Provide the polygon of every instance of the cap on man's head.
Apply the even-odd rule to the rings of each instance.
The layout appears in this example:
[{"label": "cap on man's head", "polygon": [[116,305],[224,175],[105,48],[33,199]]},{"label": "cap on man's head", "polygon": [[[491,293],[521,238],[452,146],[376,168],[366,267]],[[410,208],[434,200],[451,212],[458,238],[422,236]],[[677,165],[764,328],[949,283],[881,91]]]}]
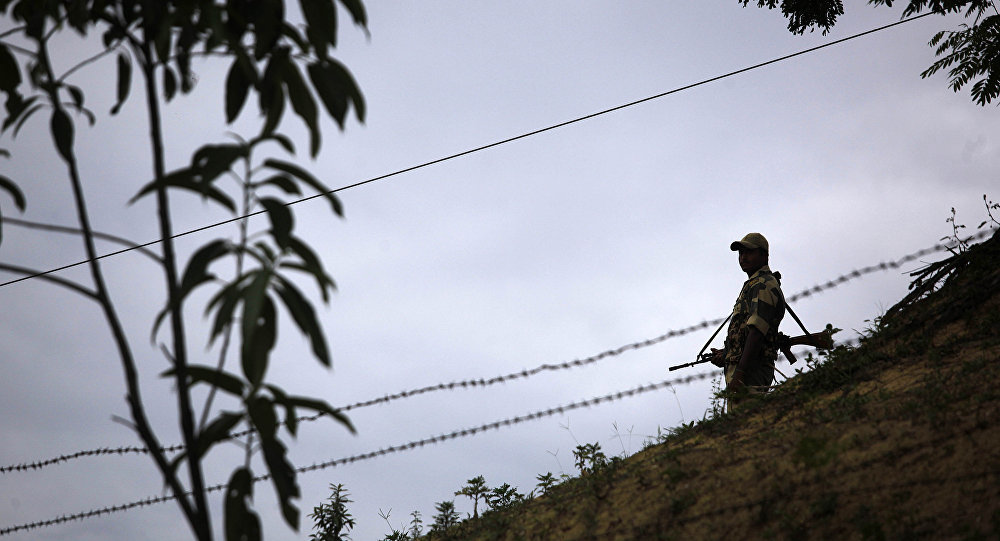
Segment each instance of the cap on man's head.
[{"label": "cap on man's head", "polygon": [[765,253],[769,252],[768,242],[764,236],[759,233],[749,233],[740,240],[732,242],[730,246],[732,251],[737,251],[742,248],[745,249],[762,249]]}]

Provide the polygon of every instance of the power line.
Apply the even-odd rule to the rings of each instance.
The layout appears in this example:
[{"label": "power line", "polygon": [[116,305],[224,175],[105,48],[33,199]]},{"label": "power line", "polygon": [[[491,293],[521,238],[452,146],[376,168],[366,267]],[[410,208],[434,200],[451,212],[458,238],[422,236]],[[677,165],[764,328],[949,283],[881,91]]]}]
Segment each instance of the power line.
[{"label": "power line", "polygon": [[[675,337],[720,324],[724,318],[719,318],[676,330],[671,330],[658,336],[627,344],[584,358],[552,364],[544,364],[534,368],[486,378],[460,380],[426,386],[353,403],[338,409],[343,412],[379,404],[383,404],[432,392],[465,388],[485,387],[518,379],[525,379],[545,371],[557,371],[589,365],[609,357],[618,356],[626,352],[652,346]],[[793,302],[836,287],[874,272],[895,269],[929,254],[954,248],[944,243],[938,244],[906,255],[896,260],[885,261],[855,270],[787,297],[786,302]],[[0,467],[0,474],[35,470],[84,457],[113,455],[148,454],[149,450],[143,447],[119,446],[82,451],[42,460]],[[984,230],[961,241],[968,242],[982,239],[992,234],[992,230]],[[160,451],[169,453],[182,451],[185,447],[181,444],[161,447]],[[297,421],[315,421],[324,415],[298,416]],[[250,430],[232,433],[228,438],[237,438],[250,434]]]},{"label": "power line", "polygon": [[[687,90],[816,51],[913,21],[937,13],[928,12],[829,42],[776,58],[650,96],[535,130],[412,166],[338,188],[286,203],[285,207],[301,203],[427,167],[554,130],[658,99]],[[166,239],[161,238],[141,244],[128,247],[87,259],[0,283],[0,287],[6,286],[89,263],[98,260],[145,248],[162,242]],[[266,210],[260,210],[172,235],[169,239],[175,239],[266,213]]]}]

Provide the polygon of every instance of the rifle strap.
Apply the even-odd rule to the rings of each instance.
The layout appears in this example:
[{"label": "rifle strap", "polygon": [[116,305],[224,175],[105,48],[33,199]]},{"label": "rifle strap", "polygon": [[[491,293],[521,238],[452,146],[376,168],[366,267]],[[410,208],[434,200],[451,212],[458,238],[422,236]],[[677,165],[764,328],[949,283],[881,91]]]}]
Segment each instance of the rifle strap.
[{"label": "rifle strap", "polygon": [[[785,307],[788,312],[800,327],[805,335],[809,335],[809,332],[799,318],[791,308],[789,304],[785,300],[782,293],[782,300],[785,304]],[[772,273],[777,280],[780,287],[781,277],[780,272],[774,272]]]},{"label": "rifle strap", "polygon": [[786,309],[800,327],[802,330],[805,335],[811,334],[809,332],[799,318],[786,302]]},{"label": "rifle strap", "polygon": [[731,318],[733,314],[731,313],[727,317],[711,336],[701,349],[696,357],[696,359],[700,358],[701,356],[718,334],[721,330]]}]

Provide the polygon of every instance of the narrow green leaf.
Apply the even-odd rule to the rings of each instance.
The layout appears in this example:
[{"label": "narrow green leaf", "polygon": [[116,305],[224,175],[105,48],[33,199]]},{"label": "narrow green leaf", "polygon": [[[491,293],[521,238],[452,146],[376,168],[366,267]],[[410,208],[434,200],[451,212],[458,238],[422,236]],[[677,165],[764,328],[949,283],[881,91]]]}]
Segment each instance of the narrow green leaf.
[{"label": "narrow green leaf", "polygon": [[255,388],[261,384],[265,375],[270,354],[276,339],[276,315],[273,301],[268,297],[266,289],[270,276],[270,271],[257,271],[254,281],[242,292],[243,298],[242,340],[241,357],[244,374]]},{"label": "narrow green leaf", "polygon": [[355,24],[367,28],[367,15],[363,3],[359,0],[340,0],[342,5],[346,8],[351,15]]},{"label": "narrow green leaf", "polygon": [[274,133],[284,113],[285,101],[284,82],[285,64],[289,62],[287,48],[281,48],[269,59],[258,85],[258,95],[260,108],[265,117],[265,124],[262,130],[262,134],[267,135]]},{"label": "narrow green leaf", "polygon": [[295,154],[295,149],[291,139],[286,135],[278,133],[273,133],[271,134],[264,134],[257,137],[251,141],[250,146],[254,147],[259,144],[268,141],[275,141],[290,154]]},{"label": "narrow green leaf", "polygon": [[261,541],[261,526],[259,518],[248,506],[253,497],[253,475],[247,468],[239,468],[233,472],[227,487],[224,506],[226,541]]},{"label": "narrow green leaf", "polygon": [[261,204],[265,209],[271,222],[271,233],[276,243],[280,248],[285,249],[288,245],[294,225],[293,215],[289,208],[280,201],[274,198],[263,198],[259,200]]},{"label": "narrow green leaf", "polygon": [[[9,120],[17,120],[16,124],[13,131],[13,135],[17,136],[20,130],[26,122],[34,113],[43,108],[43,105],[37,104],[21,113],[19,118],[15,117],[11,117]],[[26,103],[34,100],[34,97],[26,101]],[[5,130],[7,125],[5,121]]]},{"label": "narrow green leaf", "polygon": [[275,437],[278,423],[276,413],[275,415],[273,402],[265,396],[255,396],[246,404],[248,413],[252,423],[262,440],[273,440]]},{"label": "narrow green leaf", "polygon": [[199,456],[205,456],[214,444],[229,438],[230,432],[243,418],[243,414],[232,412],[222,412],[219,416],[211,422],[199,433],[197,441]]},{"label": "narrow green leaf", "polygon": [[298,424],[295,407],[289,401],[288,395],[280,388],[274,385],[268,384],[266,386],[274,398],[274,402],[285,408],[285,425],[291,435],[296,436]]},{"label": "narrow green leaf", "polygon": [[292,179],[291,180],[288,176],[279,174],[280,175],[274,175],[258,182],[251,183],[251,187],[258,189],[268,186],[273,186],[287,194],[292,195],[301,195],[301,191]]},{"label": "narrow green leaf", "polygon": [[50,128],[59,153],[64,160],[69,163],[73,160],[73,150],[72,150],[74,135],[73,125],[69,117],[63,109],[58,108],[53,111],[50,124]]},{"label": "narrow green leaf", "polygon": [[8,193],[12,198],[16,207],[22,212],[24,212],[26,205],[26,200],[23,193],[15,183],[8,177],[0,175],[0,188]]},{"label": "narrow green leaf", "polygon": [[308,409],[329,415],[348,428],[351,433],[356,433],[356,429],[348,418],[339,410],[333,408],[326,401],[300,396],[289,397],[289,403],[297,407]]},{"label": "narrow green leaf", "polygon": [[321,261],[308,245],[297,238],[293,237],[290,241],[289,246],[301,259],[304,265],[304,269],[300,269],[292,264],[281,266],[286,266],[307,272],[315,278],[320,289],[325,303],[329,300],[327,289],[336,290],[336,286],[333,280],[325,271]]},{"label": "narrow green leaf", "polygon": [[306,22],[306,35],[317,56],[325,59],[329,47],[336,45],[337,18],[335,5],[332,0],[300,0],[300,6]]},{"label": "narrow green leaf", "polygon": [[239,281],[227,285],[217,293],[211,300],[206,308],[206,314],[210,313],[214,308],[216,311],[216,316],[211,330],[210,339],[210,344],[223,332],[228,325],[234,321],[234,315],[235,309],[240,300],[240,292]]},{"label": "narrow green leaf", "polygon": [[192,157],[191,170],[198,172],[198,184],[207,184],[212,182],[225,172],[231,170],[233,164],[236,160],[248,157],[249,147],[245,144],[225,144],[217,145],[207,144],[198,149]]},{"label": "narrow green leaf", "polygon": [[342,130],[345,125],[349,102],[354,105],[357,118],[363,123],[366,115],[366,105],[362,94],[355,80],[345,66],[331,58],[321,62],[314,62],[307,67],[310,78],[320,98],[331,117],[335,119]]},{"label": "narrow green leaf", "polygon": [[286,62],[285,67],[284,81],[288,92],[288,97],[294,112],[305,122],[310,134],[310,153],[312,157],[316,157],[321,144],[321,140],[317,117],[318,111],[316,103],[304,81],[297,65],[293,62]]},{"label": "narrow green leaf", "polygon": [[299,512],[291,500],[300,498],[299,488],[296,482],[296,473],[291,464],[287,459],[285,446],[279,440],[264,438],[261,443],[264,457],[281,505],[283,515],[288,525],[295,529],[299,527]]},{"label": "narrow green leaf", "polygon": [[232,212],[236,212],[236,205],[230,197],[217,188],[206,182],[198,182],[196,172],[189,168],[184,168],[170,173],[161,180],[154,180],[144,186],[128,203],[131,204],[146,195],[153,193],[161,187],[185,189],[199,194],[205,199],[210,199],[220,204]]},{"label": "narrow green leaf", "polygon": [[0,91],[11,93],[15,91],[22,81],[22,77],[16,60],[6,44],[0,43]]},{"label": "narrow green leaf", "polygon": [[242,57],[238,57],[233,62],[227,75],[226,84],[226,94],[225,98],[226,118],[227,123],[231,123],[236,119],[243,107],[247,99],[250,85],[255,77],[251,77],[248,71],[253,70],[253,66],[248,62],[243,60]]},{"label": "narrow green leaf", "polygon": [[208,267],[217,259],[230,252],[229,245],[225,240],[217,239],[200,248],[189,259],[180,283],[180,298],[184,298],[196,287],[214,278],[214,275],[207,273]]},{"label": "narrow green leaf", "polygon": [[70,94],[73,101],[73,104],[77,110],[83,109],[84,97],[82,90],[78,87],[71,85],[66,84],[65,87]]},{"label": "narrow green leaf", "polygon": [[296,324],[305,335],[309,337],[313,353],[322,364],[329,367],[331,363],[325,338],[316,316],[315,310],[305,297],[288,281],[278,276],[278,284],[275,289],[283,303],[291,314]]},{"label": "narrow green leaf", "polygon": [[[192,385],[200,383],[208,384],[209,386],[216,387],[233,395],[239,397],[243,396],[245,389],[244,383],[236,376],[227,372],[209,366],[197,365],[191,365],[187,367],[187,374]],[[172,377],[176,375],[176,370],[172,368],[161,373],[161,377]]]},{"label": "narrow green leaf", "polygon": [[124,54],[119,54],[117,61],[118,72],[117,87],[117,101],[110,111],[112,115],[116,115],[120,110],[129,95],[131,83],[132,69],[131,62],[128,56]]},{"label": "narrow green leaf", "polygon": [[343,209],[339,200],[331,190],[308,172],[294,164],[276,159],[266,159],[263,165],[266,167],[287,173],[304,182],[323,195],[330,203],[333,211],[339,216],[343,216]]},{"label": "narrow green leaf", "polygon": [[171,101],[175,95],[177,90],[177,81],[174,72],[167,65],[163,65],[163,81],[164,95],[167,102]]}]

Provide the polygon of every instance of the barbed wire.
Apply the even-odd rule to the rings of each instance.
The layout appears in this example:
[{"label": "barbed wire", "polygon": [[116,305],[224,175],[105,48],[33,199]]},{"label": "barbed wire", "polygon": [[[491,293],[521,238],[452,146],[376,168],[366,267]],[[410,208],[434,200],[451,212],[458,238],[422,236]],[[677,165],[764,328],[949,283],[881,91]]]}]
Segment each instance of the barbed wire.
[{"label": "barbed wire", "polygon": [[[485,432],[544,418],[578,409],[615,401],[672,386],[687,384],[717,376],[716,372],[707,372],[634,387],[630,389],[510,418],[463,429],[402,444],[383,448],[378,450],[301,467],[295,469],[296,473],[307,473],[346,464],[369,460],[385,455],[408,451],[455,439],[473,436]],[[124,504],[106,507],[36,522],[21,524],[0,529],[0,536],[11,534],[114,513],[119,513],[176,499],[176,494],[151,497]],[[206,488],[207,494],[226,489],[226,484],[218,484]],[[254,483],[268,480],[272,477],[268,474],[254,477]],[[184,496],[190,496],[192,492],[187,492]]]},{"label": "barbed wire", "polygon": [[[676,330],[672,330],[655,337],[627,344],[584,358],[553,364],[544,364],[534,368],[492,377],[451,381],[403,391],[349,404],[337,410],[343,412],[399,400],[437,391],[484,387],[519,379],[525,379],[542,372],[563,370],[592,364],[609,357],[615,357],[627,352],[659,344],[669,339],[721,324],[725,318],[717,318]],[[785,299],[790,303],[812,296],[875,272],[897,269],[906,264],[933,253],[954,249],[957,244],[939,243],[931,247],[922,249],[897,259],[863,267],[794,294]],[[35,470],[84,457],[134,454],[148,454],[149,450],[144,447],[120,446],[81,451],[52,458],[0,467],[0,474]],[[963,240],[965,243],[980,240],[992,234],[993,230],[984,230]],[[170,453],[182,451],[184,447],[181,443],[160,448],[161,452]],[[298,417],[297,422],[315,421],[326,415],[320,414]],[[227,439],[233,439],[249,435],[252,429],[232,433]]]}]

